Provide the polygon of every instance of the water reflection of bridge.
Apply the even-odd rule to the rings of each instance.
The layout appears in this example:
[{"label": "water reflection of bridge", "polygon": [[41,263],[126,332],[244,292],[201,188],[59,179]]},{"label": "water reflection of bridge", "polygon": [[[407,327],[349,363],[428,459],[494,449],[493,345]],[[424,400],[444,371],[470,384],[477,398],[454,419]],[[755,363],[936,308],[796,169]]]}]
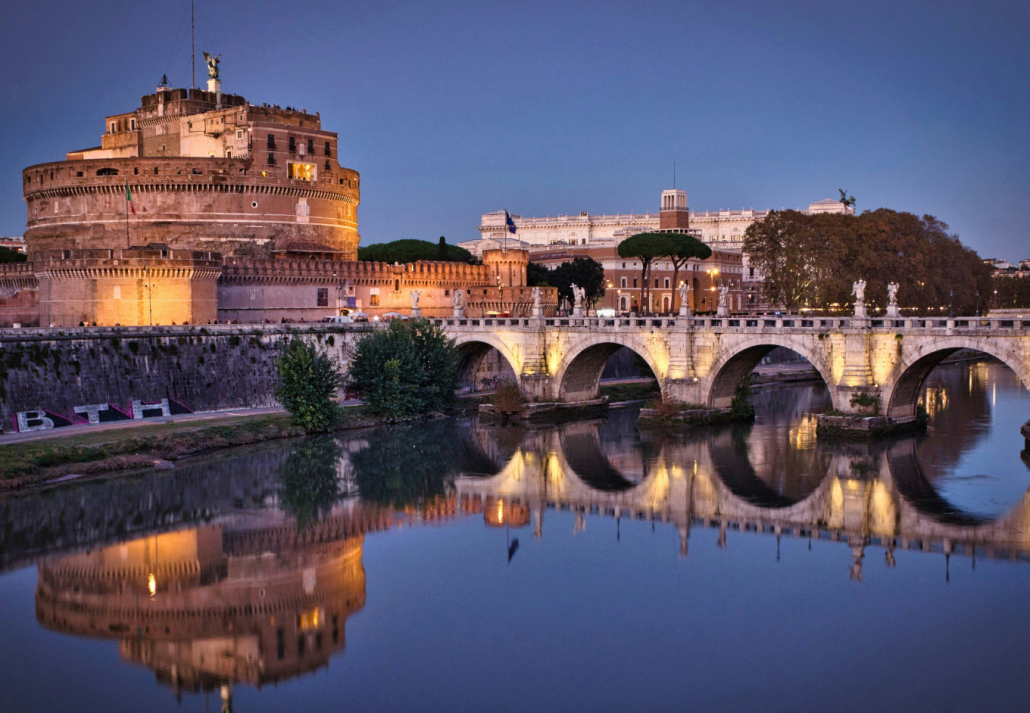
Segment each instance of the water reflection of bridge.
[{"label": "water reflection of bridge", "polygon": [[[739,429],[729,428],[687,436],[660,436],[641,442],[635,453],[612,447],[602,439],[603,422],[585,422],[558,429],[530,432],[506,460],[498,460],[495,474],[468,474],[455,481],[459,499],[467,509],[491,511],[495,502],[532,510],[535,535],[542,536],[545,509],[572,510],[580,529],[587,514],[670,523],[680,530],[682,555],[687,553],[690,528],[697,526],[719,529],[719,544],[725,547],[729,530],[846,542],[854,552],[852,575],[860,577],[865,546],[883,546],[889,566],[896,548],[951,554],[1030,560],[1030,491],[1002,517],[989,519],[957,509],[939,495],[919,464],[915,438],[884,444],[816,444],[813,419],[808,416],[792,427],[785,454],[764,454],[759,475]],[[776,470],[794,467],[816,474],[807,484],[777,482]],[[486,453],[498,454],[496,430],[480,428],[475,432]]]}]

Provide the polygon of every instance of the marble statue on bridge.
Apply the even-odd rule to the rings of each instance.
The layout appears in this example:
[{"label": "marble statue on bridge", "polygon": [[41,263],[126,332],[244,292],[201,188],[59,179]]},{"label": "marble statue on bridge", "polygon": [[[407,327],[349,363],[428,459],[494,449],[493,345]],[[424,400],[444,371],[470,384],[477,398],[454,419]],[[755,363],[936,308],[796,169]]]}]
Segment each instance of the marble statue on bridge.
[{"label": "marble statue on bridge", "polygon": [[416,290],[412,290],[410,293],[411,302],[412,316],[416,318],[421,316],[421,310],[419,305],[420,297],[420,291]]},{"label": "marble statue on bridge", "polygon": [[861,279],[853,283],[852,295],[855,297],[855,305],[854,316],[857,318],[865,318],[867,315],[864,300],[866,284],[864,280]]},{"label": "marble statue on bridge", "polygon": [[531,291],[532,299],[532,318],[543,318],[542,299],[542,294],[539,287],[533,287]]},{"label": "marble statue on bridge", "polygon": [[452,299],[454,310],[453,314],[454,318],[464,318],[464,290],[459,288],[454,290]]},{"label": "marble statue on bridge", "polygon": [[677,289],[680,298],[679,313],[679,317],[690,317],[689,300],[689,292],[690,288],[686,281],[683,281]]},{"label": "marble statue on bridge", "polygon": [[583,303],[585,300],[585,288],[580,287],[573,283],[571,287],[574,296],[573,317],[580,317],[584,316]]},{"label": "marble statue on bridge", "polygon": [[887,287],[888,295],[888,304],[886,314],[887,317],[896,318],[900,316],[898,310],[897,299],[897,295],[900,285],[894,282],[890,282]]},{"label": "marble statue on bridge", "polygon": [[729,315],[727,303],[729,288],[729,284],[723,284],[718,288],[719,294],[717,309],[717,316],[724,317]]}]

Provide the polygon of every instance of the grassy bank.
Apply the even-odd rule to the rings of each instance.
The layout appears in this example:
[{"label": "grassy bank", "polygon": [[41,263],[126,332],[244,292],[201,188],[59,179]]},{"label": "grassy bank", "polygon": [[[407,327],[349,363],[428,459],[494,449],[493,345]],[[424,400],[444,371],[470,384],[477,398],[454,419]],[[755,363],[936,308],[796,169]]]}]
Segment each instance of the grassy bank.
[{"label": "grassy bank", "polygon": [[623,383],[606,385],[602,382],[599,389],[599,396],[608,396],[610,402],[615,402],[652,399],[661,393],[656,380],[646,382],[630,383]]},{"label": "grassy bank", "polygon": [[[11,490],[73,474],[91,475],[153,467],[169,467],[170,461],[226,448],[304,435],[303,429],[292,425],[286,413],[248,417],[233,417],[212,421],[159,424],[66,436],[55,433],[54,438],[7,445],[0,449],[0,490]],[[376,425],[377,421],[367,416],[359,409],[347,409],[337,426],[341,430]]]}]

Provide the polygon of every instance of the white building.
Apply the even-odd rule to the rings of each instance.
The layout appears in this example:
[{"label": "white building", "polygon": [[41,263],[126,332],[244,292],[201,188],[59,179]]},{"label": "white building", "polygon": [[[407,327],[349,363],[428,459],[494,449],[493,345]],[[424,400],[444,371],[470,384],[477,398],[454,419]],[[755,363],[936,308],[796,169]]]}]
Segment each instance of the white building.
[{"label": "white building", "polygon": [[[635,234],[659,229],[659,213],[590,215],[584,211],[578,214],[528,218],[511,214],[517,230],[515,236],[505,231],[505,210],[481,215],[480,239],[461,242],[460,246],[478,255],[484,250],[503,246],[530,249],[535,247],[555,245],[585,245],[600,247],[618,245],[622,240]],[[740,250],[745,230],[754,222],[768,216],[769,210],[742,209],[738,210],[698,211],[690,213],[690,232],[709,245],[723,249]],[[829,213],[855,214],[853,207],[846,207],[837,200],[828,198],[809,205],[806,214]]]},{"label": "white building", "polygon": [[[624,239],[641,232],[660,230],[660,213],[595,215],[581,212],[577,215],[564,215],[526,218],[519,215],[511,215],[517,231],[514,235],[505,230],[505,210],[481,215],[480,239],[462,242],[458,245],[479,256],[483,250],[504,247],[526,249],[532,253],[548,246],[566,246],[615,247]],[[745,232],[751,224],[766,217],[770,210],[742,209],[738,210],[696,211],[689,214],[689,232],[713,248],[725,251],[741,251]],[[745,299],[749,305],[762,305],[761,286],[762,278],[744,255],[742,265]],[[806,210],[800,210],[804,214],[837,213],[854,214],[854,208],[830,197],[810,204]],[[686,192],[679,190],[663,192],[663,197],[676,193],[677,208],[687,209]]]}]

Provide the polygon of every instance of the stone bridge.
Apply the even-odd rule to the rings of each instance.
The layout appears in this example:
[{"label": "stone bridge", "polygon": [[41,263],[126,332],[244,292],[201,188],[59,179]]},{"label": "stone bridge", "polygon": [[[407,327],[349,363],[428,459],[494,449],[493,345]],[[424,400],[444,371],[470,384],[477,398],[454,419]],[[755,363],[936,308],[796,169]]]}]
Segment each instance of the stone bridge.
[{"label": "stone bridge", "polygon": [[932,368],[958,350],[970,348],[996,358],[1010,367],[1030,390],[1030,319],[936,318],[879,319],[784,316],[763,318],[691,317],[663,318],[452,318],[435,320],[455,341],[460,350],[463,379],[470,379],[491,349],[496,349],[514,370],[527,397],[542,401],[580,402],[597,397],[601,374],[609,358],[622,346],[633,350],[648,363],[668,399],[715,408],[729,406],[739,382],[775,347],[786,347],[810,361],[829,387],[835,409],[848,413],[862,410],[850,403],[856,392],[879,396],[883,414],[898,421],[913,419],[922,385]]}]

